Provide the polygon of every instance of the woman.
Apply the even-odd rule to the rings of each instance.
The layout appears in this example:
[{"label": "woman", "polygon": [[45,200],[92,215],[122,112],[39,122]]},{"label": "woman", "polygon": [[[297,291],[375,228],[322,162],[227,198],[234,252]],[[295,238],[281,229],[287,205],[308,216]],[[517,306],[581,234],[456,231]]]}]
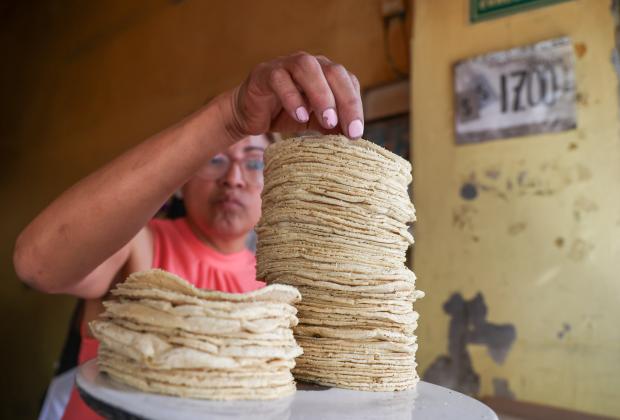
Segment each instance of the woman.
[{"label": "woman", "polygon": [[[222,94],[187,118],[133,148],[67,190],[34,219],[19,236],[15,247],[14,263],[17,274],[28,285],[43,292],[69,294],[86,299],[82,319],[82,342],[79,359],[80,363],[96,356],[97,344],[84,327],[102,311],[101,300],[115,283],[135,271],[156,267],[172,271],[198,286],[233,292],[246,292],[262,286],[255,278],[254,257],[243,248],[247,235],[260,216],[260,192],[262,188],[262,153],[268,141],[260,134],[275,131],[302,131],[307,129],[342,133],[353,139],[361,137],[363,130],[363,114],[358,80],[343,67],[323,57],[310,55],[302,52],[263,63],[257,66],[240,86]],[[178,221],[149,221],[166,199],[182,186],[187,217]],[[81,400],[74,390],[64,415],[67,419],[97,417]]]}]

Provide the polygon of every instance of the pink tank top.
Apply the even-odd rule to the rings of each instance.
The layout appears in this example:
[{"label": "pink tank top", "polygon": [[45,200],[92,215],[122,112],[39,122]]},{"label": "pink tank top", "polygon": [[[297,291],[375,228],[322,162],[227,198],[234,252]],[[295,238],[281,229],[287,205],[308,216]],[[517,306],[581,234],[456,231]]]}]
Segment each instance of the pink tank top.
[{"label": "pink tank top", "polygon": [[[200,241],[194,234],[184,218],[172,220],[156,219],[151,220],[148,225],[153,234],[154,248],[154,255],[152,268],[160,268],[175,274],[187,280],[196,287],[234,293],[243,293],[258,289],[264,286],[263,282],[256,280],[255,256],[247,250],[232,254],[221,254]],[[84,403],[74,385],[63,419],[97,419],[101,418]],[[81,364],[96,357],[99,344],[97,340],[86,334],[86,323],[81,324],[81,345],[77,363]]]},{"label": "pink tank top", "polygon": [[232,254],[221,254],[205,244],[194,235],[185,219],[167,220],[153,219],[149,225],[154,234],[154,256],[153,267],[164,269],[184,278],[197,287],[233,293],[244,293],[263,287],[264,283],[256,280],[255,256],[247,250]]}]

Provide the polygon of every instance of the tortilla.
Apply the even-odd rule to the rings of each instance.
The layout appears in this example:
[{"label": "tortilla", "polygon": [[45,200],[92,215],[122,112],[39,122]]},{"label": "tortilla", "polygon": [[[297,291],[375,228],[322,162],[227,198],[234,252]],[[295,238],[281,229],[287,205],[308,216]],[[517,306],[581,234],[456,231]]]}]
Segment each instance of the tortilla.
[{"label": "tortilla", "polygon": [[302,349],[295,342],[291,328],[298,324],[297,311],[291,304],[300,300],[300,293],[289,285],[273,285],[245,294],[234,294],[197,289],[178,277],[156,269],[133,274],[112,291],[113,300],[104,301],[105,311],[99,319],[89,324],[94,336],[100,341],[98,361],[101,370],[116,380],[145,391],[197,398],[224,399],[270,399],[290,395],[295,388],[291,370],[295,365],[295,358],[302,354]]},{"label": "tortilla", "polygon": [[257,275],[269,284],[287,284],[298,288],[303,298],[297,305],[299,323],[293,329],[297,341],[304,349],[293,372],[297,378],[323,384],[368,390],[396,390],[414,386],[417,380],[415,357],[417,342],[414,334],[418,317],[412,305],[425,294],[415,289],[415,275],[405,265],[407,248],[415,242],[407,224],[415,221],[415,209],[409,197],[408,186],[411,181],[411,166],[407,161],[366,140],[350,141],[341,136],[321,136],[278,141],[265,151],[265,181],[262,198],[262,216],[255,230],[258,236],[257,257]]}]

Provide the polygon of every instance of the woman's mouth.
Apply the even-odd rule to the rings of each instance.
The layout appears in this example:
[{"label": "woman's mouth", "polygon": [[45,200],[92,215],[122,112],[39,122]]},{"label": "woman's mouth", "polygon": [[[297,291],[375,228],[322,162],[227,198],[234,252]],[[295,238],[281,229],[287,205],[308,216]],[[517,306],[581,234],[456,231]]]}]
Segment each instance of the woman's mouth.
[{"label": "woman's mouth", "polygon": [[222,197],[216,201],[216,205],[221,208],[227,210],[234,210],[239,209],[244,207],[241,201],[233,197]]}]

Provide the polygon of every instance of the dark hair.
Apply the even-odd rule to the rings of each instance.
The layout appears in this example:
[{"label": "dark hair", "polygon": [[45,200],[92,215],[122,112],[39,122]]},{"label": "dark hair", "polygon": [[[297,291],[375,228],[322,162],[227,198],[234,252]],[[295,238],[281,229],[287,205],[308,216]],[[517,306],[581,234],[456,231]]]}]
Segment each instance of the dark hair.
[{"label": "dark hair", "polygon": [[175,195],[173,195],[164,205],[160,211],[157,216],[162,217],[168,219],[174,219],[184,217],[186,214],[186,209],[183,200]]},{"label": "dark hair", "polygon": [[278,134],[276,133],[269,132],[264,134],[265,138],[266,137],[270,144],[275,142],[277,140],[278,136]]}]

